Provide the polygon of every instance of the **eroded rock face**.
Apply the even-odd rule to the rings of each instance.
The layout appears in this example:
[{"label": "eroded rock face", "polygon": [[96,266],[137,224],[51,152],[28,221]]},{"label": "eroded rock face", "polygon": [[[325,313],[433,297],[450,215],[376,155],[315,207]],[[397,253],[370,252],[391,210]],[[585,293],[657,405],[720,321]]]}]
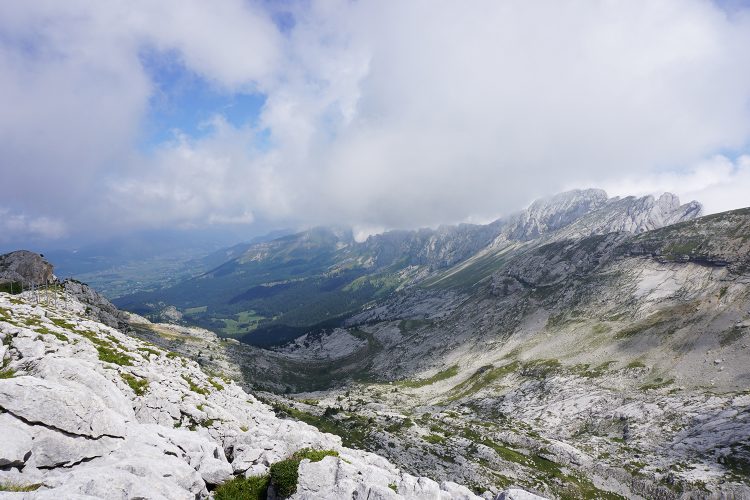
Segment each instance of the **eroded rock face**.
[{"label": "eroded rock face", "polygon": [[31,305],[28,294],[12,297],[0,292],[0,338],[4,347],[2,365],[6,376],[0,380],[0,484],[40,485],[35,491],[16,495],[22,498],[197,499],[209,498],[209,488],[241,475],[266,474],[270,466],[304,448],[335,450],[339,455],[314,463],[304,460],[301,464],[296,499],[347,498],[396,498],[479,499],[470,490],[458,485],[409,476],[378,455],[342,447],[340,437],[323,433],[305,423],[277,418],[274,412],[231,381],[205,374],[197,364],[86,318],[86,305],[76,300],[51,301],[49,305]]},{"label": "eroded rock face", "polygon": [[24,250],[20,250],[5,254],[0,256],[0,283],[11,282],[18,282],[23,283],[24,287],[28,287],[45,284],[54,280],[53,270],[53,266],[38,254]]},{"label": "eroded rock face", "polygon": [[108,326],[121,329],[127,326],[128,322],[128,315],[118,309],[107,299],[87,285],[74,280],[69,279],[62,282],[62,284],[66,292],[70,294],[86,306],[85,311],[86,315]]}]

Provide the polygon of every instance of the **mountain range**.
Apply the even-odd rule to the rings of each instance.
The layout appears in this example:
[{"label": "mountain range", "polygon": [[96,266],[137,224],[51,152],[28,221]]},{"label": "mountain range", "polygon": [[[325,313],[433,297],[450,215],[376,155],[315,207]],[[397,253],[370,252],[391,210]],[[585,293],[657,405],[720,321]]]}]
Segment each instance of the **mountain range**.
[{"label": "mountain range", "polygon": [[240,245],[212,254],[208,270],[164,287],[115,299],[120,311],[81,284],[67,281],[66,290],[88,305],[86,314],[152,346],[196,361],[203,371],[227,376],[273,409],[277,418],[300,420],[339,437],[343,446],[378,453],[407,474],[460,483],[488,498],[518,488],[549,498],[750,498],[750,208],[703,216],[699,202],[680,203],[676,196],[609,198],[602,190],[576,190],[534,202],[527,209],[484,225],[463,225],[378,234],[358,243],[346,228],[317,228],[261,242]]}]

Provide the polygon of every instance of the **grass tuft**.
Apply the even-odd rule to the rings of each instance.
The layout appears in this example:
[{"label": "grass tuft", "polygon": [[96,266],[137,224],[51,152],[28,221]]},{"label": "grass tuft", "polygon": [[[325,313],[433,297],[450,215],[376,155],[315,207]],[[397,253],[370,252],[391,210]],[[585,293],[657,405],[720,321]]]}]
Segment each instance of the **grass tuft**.
[{"label": "grass tuft", "polygon": [[128,373],[121,373],[120,375],[123,380],[129,385],[136,395],[141,396],[147,391],[149,384],[147,380],[132,375]]},{"label": "grass tuft", "polygon": [[5,492],[31,492],[37,490],[42,484],[23,484],[11,482],[2,482],[0,485],[0,491]]},{"label": "grass tuft", "polygon": [[214,493],[214,500],[266,500],[268,488],[270,484],[270,475],[264,475],[262,476],[254,476],[246,478],[241,476],[237,477],[218,486]]},{"label": "grass tuft", "polygon": [[431,377],[424,379],[400,381],[398,384],[403,387],[414,388],[418,388],[433,384],[440,381],[456,376],[458,373],[458,365],[454,365],[439,372]]},{"label": "grass tuft", "polygon": [[196,393],[204,396],[209,394],[208,390],[197,385],[193,379],[187,375],[183,374],[182,377],[188,384],[190,390]]}]

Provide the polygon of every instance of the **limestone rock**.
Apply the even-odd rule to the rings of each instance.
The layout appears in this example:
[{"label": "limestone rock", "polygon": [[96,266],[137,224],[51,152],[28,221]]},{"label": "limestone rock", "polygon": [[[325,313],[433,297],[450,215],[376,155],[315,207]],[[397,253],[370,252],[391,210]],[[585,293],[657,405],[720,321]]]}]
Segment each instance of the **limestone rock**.
[{"label": "limestone rock", "polygon": [[125,433],[125,420],[122,416],[106,406],[102,400],[82,388],[78,389],[55,382],[30,376],[22,376],[13,378],[0,380],[0,407],[27,422],[38,423],[73,434],[97,438],[102,436],[123,437]]},{"label": "limestone rock", "polygon": [[496,500],[545,500],[545,498],[520,489],[509,489],[502,492],[497,495]]},{"label": "limestone rock", "polygon": [[38,254],[25,250],[21,250],[5,254],[0,256],[0,283],[11,282],[18,282],[23,283],[24,287],[30,287],[33,285],[42,285],[54,280],[53,270],[53,266]]},{"label": "limestone rock", "polygon": [[6,413],[0,414],[0,429],[2,432],[2,446],[0,446],[0,467],[16,466],[20,466],[24,464],[31,454],[33,437],[26,431],[26,426],[15,418]]}]

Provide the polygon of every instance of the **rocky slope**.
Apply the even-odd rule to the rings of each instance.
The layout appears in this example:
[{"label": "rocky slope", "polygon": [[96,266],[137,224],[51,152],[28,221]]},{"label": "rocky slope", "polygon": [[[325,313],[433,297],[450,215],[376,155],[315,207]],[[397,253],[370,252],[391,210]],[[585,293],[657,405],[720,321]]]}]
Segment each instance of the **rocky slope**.
[{"label": "rocky slope", "polygon": [[[477,498],[468,488],[446,481],[439,483],[426,478],[409,475],[378,455],[343,447],[340,438],[300,422],[281,419],[270,409],[231,380],[216,373],[207,373],[196,363],[86,317],[87,305],[58,289],[39,304],[30,292],[15,296],[0,292],[0,360],[0,436],[0,498],[148,498],[152,499],[207,498],[216,487],[236,477],[265,475],[276,464],[305,449],[326,450],[328,456],[299,460],[296,490],[291,499],[345,498]],[[271,479],[270,497],[280,486]]]},{"label": "rocky slope", "polygon": [[[235,366],[247,382],[280,392],[299,392],[293,398],[265,395],[279,410],[341,435],[348,443],[383,454],[409,472],[498,490],[511,484],[557,498],[750,498],[750,282],[750,208],[694,219],[647,231],[575,234],[583,227],[604,228],[591,222],[592,212],[530,241],[506,241],[373,303],[346,320],[344,328],[308,335],[273,351],[207,338],[176,341],[151,330],[150,339],[216,366]],[[601,210],[599,221],[633,221]],[[661,203],[677,204],[665,198],[646,203],[661,215]],[[608,211],[622,205],[603,201]],[[646,225],[665,219],[639,219]]]}]

